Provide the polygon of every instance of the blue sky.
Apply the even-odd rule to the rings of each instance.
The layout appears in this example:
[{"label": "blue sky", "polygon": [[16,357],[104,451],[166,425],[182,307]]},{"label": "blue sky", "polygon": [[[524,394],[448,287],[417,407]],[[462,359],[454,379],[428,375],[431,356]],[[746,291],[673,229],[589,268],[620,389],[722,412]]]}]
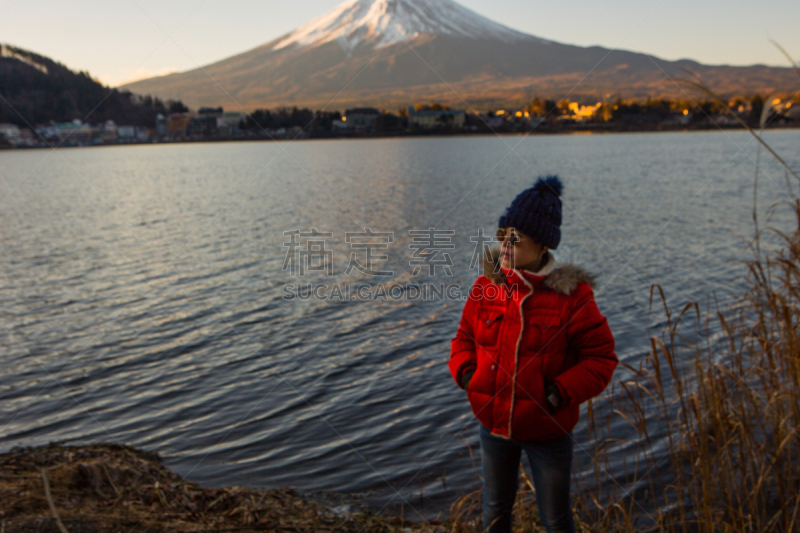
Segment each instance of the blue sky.
[{"label": "blue sky", "polygon": [[[341,0],[113,0],[0,0],[0,40],[50,57],[76,70],[89,71],[91,75],[110,85],[162,73],[187,70],[225,58],[269,42],[335,7]],[[538,1],[526,0],[460,0],[461,4],[497,22],[546,39],[583,46],[598,45],[649,53],[668,60],[688,58],[709,64],[749,65],[758,63],[784,66],[788,63],[769,40],[779,42],[797,61],[800,57],[800,1],[796,0],[583,0]]]}]

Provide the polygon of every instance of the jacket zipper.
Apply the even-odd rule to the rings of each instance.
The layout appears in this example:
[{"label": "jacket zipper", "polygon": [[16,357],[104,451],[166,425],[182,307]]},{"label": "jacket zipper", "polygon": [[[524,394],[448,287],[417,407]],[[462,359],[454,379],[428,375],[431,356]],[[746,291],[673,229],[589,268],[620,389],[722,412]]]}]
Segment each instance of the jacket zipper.
[{"label": "jacket zipper", "polygon": [[525,326],[523,309],[523,305],[527,298],[531,296],[534,291],[533,287],[524,277],[521,273],[518,273],[519,276],[530,290],[530,292],[523,297],[519,304],[520,322],[521,322],[519,335],[517,341],[515,351],[515,363],[512,384],[512,393],[509,413],[508,434],[508,438],[512,440],[512,430],[513,414],[515,399],[516,385],[519,357],[519,350]]}]

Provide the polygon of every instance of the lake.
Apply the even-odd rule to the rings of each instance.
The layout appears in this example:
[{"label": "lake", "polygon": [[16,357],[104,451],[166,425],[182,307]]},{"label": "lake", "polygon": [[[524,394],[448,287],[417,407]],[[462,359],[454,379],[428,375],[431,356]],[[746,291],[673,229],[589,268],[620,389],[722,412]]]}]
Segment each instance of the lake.
[{"label": "lake", "polygon": [[[295,487],[308,494],[347,494],[378,509],[404,507],[406,515],[436,516],[460,495],[479,487],[477,422],[448,372],[449,342],[455,333],[466,291],[479,273],[472,263],[482,235],[493,235],[504,208],[539,175],[558,174],[564,183],[562,242],[555,254],[559,261],[578,263],[598,275],[596,298],[615,335],[619,359],[634,366],[650,351],[650,336],[659,333],[665,321],[658,303],[650,310],[650,285],[660,283],[673,309],[695,300],[706,310],[710,301],[731,302],[742,292],[754,229],[752,215],[756,157],[760,157],[758,201],[760,223],[792,231],[797,225],[790,210],[768,208],[789,198],[784,170],[746,132],[722,132],[567,136],[406,138],[396,139],[190,144],[0,152],[0,355],[0,451],[56,441],[66,443],[120,442],[159,452],[169,467],[204,486]],[[794,169],[800,168],[800,130],[767,132],[765,138]],[[575,430],[577,472],[590,471],[590,439],[583,420]],[[634,438],[624,420],[611,417],[610,430],[621,439]],[[612,469],[624,462],[612,456]]]}]

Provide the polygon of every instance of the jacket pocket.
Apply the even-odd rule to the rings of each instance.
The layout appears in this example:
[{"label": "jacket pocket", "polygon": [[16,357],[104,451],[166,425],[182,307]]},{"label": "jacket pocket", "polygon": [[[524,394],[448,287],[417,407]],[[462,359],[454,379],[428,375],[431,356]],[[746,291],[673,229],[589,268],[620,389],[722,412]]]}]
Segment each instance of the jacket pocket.
[{"label": "jacket pocket", "polygon": [[493,403],[495,394],[495,380],[497,364],[497,352],[478,348],[477,355],[477,368],[467,388],[467,396],[472,408],[473,412],[484,425],[491,426],[491,417],[493,411],[491,405]]},{"label": "jacket pocket", "polygon": [[520,355],[530,357],[543,356],[549,353],[557,352],[565,348],[562,341],[565,336],[560,334],[561,339],[559,339],[559,332],[563,334],[561,317],[557,315],[534,315],[526,318],[522,342],[520,346]]},{"label": "jacket pocket", "polygon": [[546,356],[550,354],[563,352],[566,348],[565,339],[561,317],[553,315],[536,315],[531,317],[526,326],[526,334],[523,340],[523,349],[526,355],[539,356]]},{"label": "jacket pocket", "polygon": [[494,347],[497,343],[503,320],[503,310],[482,310],[478,312],[477,323],[474,328],[475,334],[475,340],[478,345],[488,347]]},{"label": "jacket pocket", "polygon": [[558,330],[561,323],[561,315],[533,315],[530,319],[531,324],[539,330],[542,335],[555,334]]}]

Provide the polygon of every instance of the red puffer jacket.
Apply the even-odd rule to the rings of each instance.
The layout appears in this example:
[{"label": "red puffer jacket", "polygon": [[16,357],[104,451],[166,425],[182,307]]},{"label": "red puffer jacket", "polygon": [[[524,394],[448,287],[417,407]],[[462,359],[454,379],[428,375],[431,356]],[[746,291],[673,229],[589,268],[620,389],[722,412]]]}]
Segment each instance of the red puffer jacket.
[{"label": "red puffer jacket", "polygon": [[[592,290],[593,277],[579,267],[568,265],[555,267],[553,257],[549,255],[547,265],[537,274],[518,270],[504,270],[493,275],[490,267],[484,270],[489,274],[478,278],[471,290],[456,336],[452,341],[449,368],[460,387],[464,373],[474,371],[468,387],[468,397],[474,414],[493,434],[520,440],[549,440],[569,433],[579,421],[579,404],[601,393],[609,382],[618,361],[614,351],[614,340],[606,320],[595,303]],[[562,403],[556,409],[546,400],[545,387],[552,383],[557,386],[562,397]]]}]

